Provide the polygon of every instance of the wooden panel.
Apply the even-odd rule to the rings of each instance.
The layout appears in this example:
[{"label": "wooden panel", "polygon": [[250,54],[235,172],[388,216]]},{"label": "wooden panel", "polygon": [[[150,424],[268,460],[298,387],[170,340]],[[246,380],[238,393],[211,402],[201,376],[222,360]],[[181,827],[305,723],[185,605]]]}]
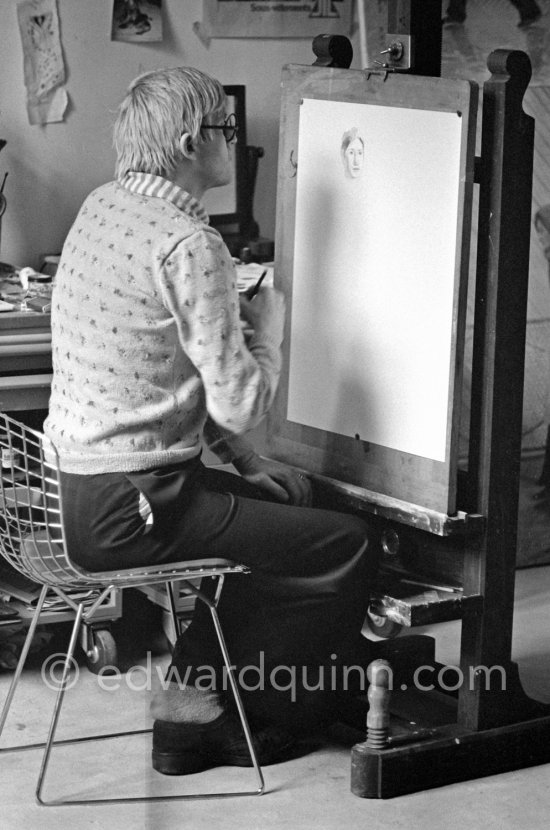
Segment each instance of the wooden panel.
[{"label": "wooden panel", "polygon": [[370,611],[403,626],[410,627],[421,626],[454,620],[461,619],[466,607],[472,609],[479,614],[482,609],[482,598],[478,596],[471,596],[467,597],[460,591],[453,592],[431,589],[413,591],[410,586],[403,585],[401,591],[393,590],[391,596],[387,594],[377,595],[370,605]]},{"label": "wooden panel", "polygon": [[22,411],[40,409],[47,409],[49,402],[52,374],[37,374],[31,375],[0,377],[0,411]]},{"label": "wooden panel", "polygon": [[5,373],[16,374],[25,374],[40,371],[51,371],[52,362],[51,331],[49,327],[49,315],[28,315],[11,312],[0,318],[0,379]]},{"label": "wooden panel", "polygon": [[[315,473],[368,490],[404,503],[407,511],[419,506],[445,514],[456,512],[457,423],[459,411],[470,223],[471,192],[473,180],[475,119],[477,104],[477,87],[469,82],[345,70],[292,66],[284,69],[280,141],[275,285],[286,295],[287,314],[283,371],[277,399],[270,415],[268,455]],[[369,424],[355,434],[334,431],[289,419],[290,371],[293,359],[293,316],[303,312],[303,304],[293,312],[293,300],[301,275],[295,271],[297,196],[301,184],[298,145],[304,131],[300,132],[300,112],[303,100],[337,102],[335,113],[342,114],[340,104],[367,105],[379,115],[382,106],[388,115],[388,140],[414,164],[428,135],[400,135],[400,142],[390,132],[396,110],[403,119],[410,113],[410,124],[423,124],[417,113],[443,115],[439,121],[460,114],[460,146],[454,171],[457,181],[456,224],[453,228],[454,256],[452,273],[441,273],[441,280],[451,280],[452,312],[449,321],[449,368],[444,402],[438,401],[447,415],[442,456],[430,457],[369,440]],[[396,280],[389,280],[395,250],[388,251],[387,269],[379,275],[381,283],[388,282],[388,296],[379,313],[386,314],[389,328],[395,319],[405,319],[412,291],[395,292]],[[370,367],[365,366],[364,387],[345,394],[331,386],[304,389],[304,393],[333,408],[355,407],[354,399],[368,400]],[[432,211],[430,229],[417,225],[425,205],[414,211],[414,195],[404,190],[400,194],[413,206],[408,212],[411,224],[406,230],[409,239],[416,234],[419,247],[427,252],[434,243]],[[312,222],[330,228],[333,193],[326,192],[323,205],[315,193],[311,197]],[[395,199],[375,204],[389,227],[394,227],[396,247],[403,229],[394,226]],[[418,399],[426,409],[434,380],[427,364],[417,391]],[[311,296],[312,306],[320,301],[321,292],[330,287],[331,274],[322,274],[318,296]],[[388,176],[388,189],[399,199],[399,183]],[[323,251],[311,250],[318,268],[323,269]],[[318,172],[320,185],[329,180],[322,165]],[[349,366],[356,364],[359,354],[350,349]],[[425,319],[416,320],[419,329],[429,329]],[[375,160],[368,158],[368,140],[365,147],[367,161],[373,169]],[[425,171],[426,179],[438,174],[433,168]],[[359,233],[348,241],[352,248],[357,245]],[[334,339],[324,344],[328,354],[335,343]],[[400,389],[395,386],[395,405],[399,404]],[[417,357],[411,348],[411,371]],[[346,319],[339,330],[345,334]],[[323,142],[323,131],[319,131],[319,143]],[[414,273],[414,280],[421,280],[421,275]],[[430,312],[429,298],[424,307]],[[340,132],[350,125],[342,123]],[[419,293],[426,287],[418,283]]]},{"label": "wooden panel", "polygon": [[49,332],[50,328],[50,314],[46,313],[30,311],[31,312],[12,311],[0,314],[0,335],[16,329],[32,329],[38,332]]},{"label": "wooden panel", "polygon": [[50,314],[27,312],[9,312],[0,316],[0,411],[11,411],[43,410],[48,408],[50,393],[52,360]]}]

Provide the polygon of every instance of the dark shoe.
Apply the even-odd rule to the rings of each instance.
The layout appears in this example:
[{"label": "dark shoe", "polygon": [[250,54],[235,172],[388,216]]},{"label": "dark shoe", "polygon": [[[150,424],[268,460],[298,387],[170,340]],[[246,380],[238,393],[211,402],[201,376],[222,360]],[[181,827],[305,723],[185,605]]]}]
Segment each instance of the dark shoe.
[{"label": "dark shoe", "polygon": [[[154,722],[153,735],[152,766],[155,770],[165,775],[183,775],[199,772],[212,767],[226,765],[251,767],[252,763],[248,747],[239,718],[231,713],[225,712],[212,722],[204,724],[184,723],[175,723],[158,720]],[[294,743],[293,737],[276,726],[268,726],[256,731],[253,737],[254,744],[259,764],[263,766],[287,760],[291,757],[290,751]]]}]

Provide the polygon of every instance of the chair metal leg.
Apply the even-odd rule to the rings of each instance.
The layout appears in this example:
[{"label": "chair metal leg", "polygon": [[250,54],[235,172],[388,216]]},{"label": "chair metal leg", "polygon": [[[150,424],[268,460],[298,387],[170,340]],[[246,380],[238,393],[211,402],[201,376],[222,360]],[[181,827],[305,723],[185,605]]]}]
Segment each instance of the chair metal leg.
[{"label": "chair metal leg", "polygon": [[174,588],[173,583],[169,581],[165,583],[170,607],[172,621],[174,629],[175,638],[177,639],[181,633],[181,629],[179,617],[178,618],[176,603],[174,593]]},{"label": "chair metal leg", "polygon": [[[251,792],[220,794],[225,796],[238,795],[260,795],[265,791],[265,782],[253,742],[252,735],[242,700],[234,674],[234,671],[217,611],[217,607],[221,594],[221,588],[223,584],[224,575],[218,575],[217,587],[213,601],[208,597],[197,587],[186,581],[186,585],[196,598],[205,603],[209,608],[223,658],[234,699],[236,704],[252,763],[258,782],[258,789]],[[166,584],[176,636],[180,633],[179,619],[177,614],[172,582]]]},{"label": "chair metal leg", "polygon": [[229,680],[247,743],[249,751],[258,782],[258,789],[255,794],[262,794],[265,789],[265,784],[261,768],[259,763],[257,757],[250,728],[242,701],[225,641],[216,608],[209,602],[210,610],[222,652]]},{"label": "chair metal leg", "polygon": [[49,803],[43,801],[41,796],[42,788],[45,777],[61,709],[66,689],[68,676],[71,666],[84,611],[84,604],[79,604],[72,630],[68,649],[66,653],[63,667],[63,671],[57,694],[48,735],[43,756],[36,789],[36,799],[41,804]]},{"label": "chair metal leg", "polygon": [[252,762],[258,781],[258,789],[253,793],[241,793],[244,794],[262,794],[265,789],[265,784],[262,771],[256,753],[250,728],[242,700],[234,674],[234,670],[225,640],[217,611],[217,605],[220,598],[223,581],[223,575],[220,574],[214,600],[212,600],[196,587],[190,583],[186,583],[194,595],[208,606],[210,611],[223,658],[234,699],[236,704]]},{"label": "chair metal leg", "polygon": [[[54,741],[79,632],[86,612],[83,604],[78,605],[63,668],[46,742],[3,748],[0,752],[5,752],[23,749],[44,748],[42,760],[36,788],[36,800],[42,806],[86,806],[95,804],[134,803],[148,803],[154,801],[198,800],[205,799],[260,795],[265,791],[264,779],[254,746],[252,736],[234,674],[229,654],[216,609],[216,605],[219,598],[219,590],[213,602],[194,586],[190,585],[192,592],[209,607],[228,676],[258,784],[257,788],[253,790],[213,793],[186,793],[170,795],[117,797],[93,799],[60,799],[45,800],[42,795],[52,749],[56,746],[150,733],[151,729],[135,730],[58,740]],[[21,674],[49,587],[44,585],[41,593],[12,683],[0,718],[0,734],[5,722],[18,681]],[[176,617],[175,604],[172,597],[172,612]]]}]

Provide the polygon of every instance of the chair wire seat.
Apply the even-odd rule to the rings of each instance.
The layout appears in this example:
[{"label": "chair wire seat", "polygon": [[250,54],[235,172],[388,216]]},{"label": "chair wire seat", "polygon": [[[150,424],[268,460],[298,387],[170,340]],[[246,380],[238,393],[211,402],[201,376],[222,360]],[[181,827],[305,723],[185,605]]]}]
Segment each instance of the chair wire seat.
[{"label": "chair wire seat", "polygon": [[[0,412],[0,447],[2,454],[2,467],[0,479],[0,554],[15,570],[42,586],[16,669],[0,717],[0,736],[6,722],[14,695],[48,594],[55,593],[75,615],[46,742],[0,748],[0,753],[42,747],[44,751],[36,788],[36,798],[39,804],[49,806],[160,801],[258,795],[265,791],[263,775],[255,750],[250,729],[217,612],[225,576],[250,573],[246,566],[226,559],[202,559],[112,571],[90,572],[73,562],[68,554],[64,530],[62,496],[59,479],[59,462],[56,449],[46,436]],[[45,799],[42,794],[52,746],[152,732],[146,729],[107,734],[91,735],[55,741],[55,735],[79,633],[84,622],[89,623],[113,589],[150,586],[161,584],[166,586],[175,635],[181,630],[173,591],[176,582],[209,608],[242,726],[257,784],[255,789],[226,792],[186,793],[89,799]],[[199,587],[206,578],[216,579],[214,595],[211,599]]]}]

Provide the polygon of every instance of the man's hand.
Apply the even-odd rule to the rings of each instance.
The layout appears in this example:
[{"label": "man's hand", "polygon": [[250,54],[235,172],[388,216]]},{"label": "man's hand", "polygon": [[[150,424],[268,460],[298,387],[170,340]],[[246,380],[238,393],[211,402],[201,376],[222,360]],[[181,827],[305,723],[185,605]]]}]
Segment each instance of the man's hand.
[{"label": "man's hand", "polygon": [[234,459],[232,463],[245,480],[268,493],[276,500],[299,506],[310,506],[312,498],[310,482],[307,478],[290,467],[281,463],[262,458],[253,452],[238,459]]},{"label": "man's hand", "polygon": [[269,333],[275,339],[282,340],[285,311],[284,295],[280,292],[271,287],[262,286],[257,294],[252,300],[248,300],[243,294],[239,295],[241,317],[256,331]]}]

